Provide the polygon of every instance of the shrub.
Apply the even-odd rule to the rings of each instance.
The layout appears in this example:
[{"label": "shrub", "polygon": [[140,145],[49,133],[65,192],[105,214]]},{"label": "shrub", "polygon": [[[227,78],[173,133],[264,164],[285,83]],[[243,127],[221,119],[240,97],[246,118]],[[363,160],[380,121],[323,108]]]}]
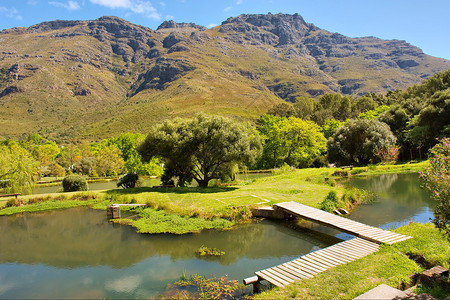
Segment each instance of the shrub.
[{"label": "shrub", "polygon": [[332,212],[335,209],[338,202],[338,198],[336,192],[334,191],[330,191],[329,193],[321,203],[320,205],[321,209],[328,212]]},{"label": "shrub", "polygon": [[118,178],[117,187],[121,187],[125,189],[129,188],[133,188],[135,187],[137,182],[138,182],[139,177],[134,171],[133,173],[129,173],[125,174]]},{"label": "shrub", "polygon": [[85,178],[81,176],[75,175],[69,175],[64,178],[62,182],[64,192],[83,191],[87,191],[88,189],[88,184]]},{"label": "shrub", "polygon": [[425,184],[425,186],[432,194],[432,198],[438,201],[438,204],[434,210],[434,224],[440,229],[445,231],[450,239],[450,138],[443,138],[440,143],[434,146],[430,151],[430,164],[420,175]]}]

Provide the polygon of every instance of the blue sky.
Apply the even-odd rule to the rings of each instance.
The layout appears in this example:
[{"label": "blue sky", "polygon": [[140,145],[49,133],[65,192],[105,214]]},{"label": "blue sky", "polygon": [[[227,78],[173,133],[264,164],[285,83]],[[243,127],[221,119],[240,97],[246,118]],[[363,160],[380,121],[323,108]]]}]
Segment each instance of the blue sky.
[{"label": "blue sky", "polygon": [[106,15],[118,16],[131,22],[154,29],[165,20],[172,19],[177,22],[190,22],[209,27],[218,25],[229,17],[236,16],[245,13],[298,13],[308,22],[328,31],[337,32],[351,37],[374,36],[385,39],[397,39],[404,40],[420,48],[427,54],[443,58],[450,59],[450,0],[332,0],[144,0],[0,0],[0,29],[23,26],[27,27],[41,22],[59,19],[64,20],[91,20]]}]

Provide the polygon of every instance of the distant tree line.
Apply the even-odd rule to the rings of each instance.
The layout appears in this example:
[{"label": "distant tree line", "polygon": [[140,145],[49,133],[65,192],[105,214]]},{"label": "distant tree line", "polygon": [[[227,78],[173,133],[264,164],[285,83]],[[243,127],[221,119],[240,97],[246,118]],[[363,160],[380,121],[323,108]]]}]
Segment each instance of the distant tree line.
[{"label": "distant tree line", "polygon": [[[328,140],[328,150],[337,151],[343,154],[345,146],[343,141],[349,139],[358,140],[354,133],[360,131],[359,143],[365,142],[374,144],[374,137],[363,137],[363,132],[372,132],[376,129],[380,134],[389,135],[388,130],[394,135],[395,141],[390,136],[369,148],[378,153],[378,159],[374,156],[360,159],[350,153],[346,153],[344,161],[339,161],[334,154],[329,155],[330,162],[365,164],[369,162],[375,163],[380,160],[380,154],[390,156],[398,151],[398,159],[403,160],[426,159],[428,150],[437,143],[437,139],[450,135],[450,70],[447,71],[437,74],[426,80],[422,84],[412,86],[405,90],[397,90],[382,94],[369,93],[360,97],[354,97],[337,94],[328,94],[321,96],[318,100],[305,97],[298,97],[295,103],[282,103],[269,110],[267,114],[285,118],[294,117],[313,121],[322,127],[322,131],[327,139],[332,138],[332,141]],[[371,122],[366,122],[356,121],[364,119]],[[343,125],[341,130],[333,132]],[[363,130],[368,125],[371,129]],[[355,147],[363,147],[360,143]],[[366,144],[363,148],[368,149]],[[388,124],[387,128],[383,124]],[[377,123],[372,120],[383,123]]]},{"label": "distant tree line", "polygon": [[40,177],[51,176],[61,177],[67,175],[76,174],[94,177],[117,176],[124,173],[135,173],[141,175],[149,175],[160,176],[163,172],[162,161],[156,157],[144,163],[136,148],[144,139],[145,135],[134,133],[124,133],[119,136],[92,143],[85,142],[59,145],[54,141],[48,140],[37,134],[31,134],[18,141],[8,140],[0,141],[0,191],[7,192],[30,192],[32,186]]}]

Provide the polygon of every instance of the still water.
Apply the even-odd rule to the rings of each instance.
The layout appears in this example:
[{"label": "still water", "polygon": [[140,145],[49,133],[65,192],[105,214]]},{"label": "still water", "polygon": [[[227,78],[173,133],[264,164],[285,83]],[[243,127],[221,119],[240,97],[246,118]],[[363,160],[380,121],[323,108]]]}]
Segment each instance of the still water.
[{"label": "still water", "polygon": [[[85,208],[77,208],[61,211],[26,214],[9,217],[0,217],[0,298],[145,298],[158,296],[165,290],[167,285],[179,279],[183,273],[217,277],[228,275],[230,279],[240,280],[253,275],[254,271],[288,261],[308,252],[334,244],[339,239],[308,230],[294,230],[292,223],[266,221],[238,226],[234,229],[222,232],[212,231],[180,236],[168,235],[137,235],[132,228],[125,226],[116,226],[106,221],[106,213]],[[389,228],[412,221],[426,222],[431,215],[430,208],[433,204],[428,194],[421,189],[416,175],[384,175],[360,179],[352,179],[351,184],[377,193],[377,200],[370,204],[361,206],[350,217],[371,225]],[[217,259],[199,259],[194,252],[202,245],[222,249],[227,254]],[[337,234],[341,238],[347,237]]]}]

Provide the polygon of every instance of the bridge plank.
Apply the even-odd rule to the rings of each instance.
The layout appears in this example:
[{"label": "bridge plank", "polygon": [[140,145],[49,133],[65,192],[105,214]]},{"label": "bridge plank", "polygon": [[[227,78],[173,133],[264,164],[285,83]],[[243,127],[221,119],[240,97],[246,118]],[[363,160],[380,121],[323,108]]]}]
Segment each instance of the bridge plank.
[{"label": "bridge plank", "polygon": [[396,240],[387,239],[394,236],[402,237],[403,235],[384,230],[345,218],[311,207],[292,201],[290,202],[279,203],[274,205],[277,209],[281,209],[289,214],[297,216],[327,226],[373,241],[380,243],[386,242],[387,243],[391,243]]}]

